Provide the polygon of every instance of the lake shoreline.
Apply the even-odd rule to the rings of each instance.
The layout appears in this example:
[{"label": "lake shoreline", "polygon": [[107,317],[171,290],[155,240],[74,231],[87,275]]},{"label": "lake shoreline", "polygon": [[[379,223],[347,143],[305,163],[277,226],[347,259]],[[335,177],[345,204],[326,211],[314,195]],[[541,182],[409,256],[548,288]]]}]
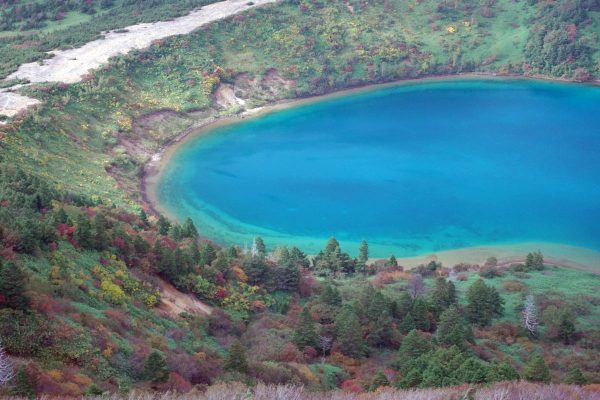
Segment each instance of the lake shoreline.
[{"label": "lake shoreline", "polygon": [[[464,74],[443,75],[364,85],[342,89],[322,95],[286,99],[272,102],[263,106],[241,112],[234,115],[213,117],[197,125],[187,128],[159,149],[145,165],[140,180],[140,190],[144,207],[151,213],[156,215],[161,213],[171,218],[177,219],[167,210],[160,206],[156,193],[156,187],[164,166],[168,163],[172,155],[183,145],[196,137],[211,133],[217,128],[232,125],[275,112],[303,105],[311,104],[340,97],[383,89],[413,84],[452,81],[479,80],[500,81],[541,81],[560,84],[573,83],[577,82],[540,76],[530,77],[519,75],[512,75],[508,76],[486,73],[470,73]],[[496,253],[491,253],[499,248],[494,245],[447,250],[434,254],[441,259],[455,262],[482,263],[487,257],[482,258],[482,251],[490,256]],[[550,255],[554,256],[549,263],[587,271],[594,270],[598,271],[600,259],[592,265],[587,262],[565,258],[563,254]],[[526,253],[507,251],[504,247],[501,259],[506,262],[520,262]],[[420,263],[415,261],[428,258],[432,255],[424,254],[417,256],[404,257],[398,258],[408,266],[414,266]],[[588,82],[579,84],[598,86],[598,82]],[[209,236],[205,240],[212,240]]]}]

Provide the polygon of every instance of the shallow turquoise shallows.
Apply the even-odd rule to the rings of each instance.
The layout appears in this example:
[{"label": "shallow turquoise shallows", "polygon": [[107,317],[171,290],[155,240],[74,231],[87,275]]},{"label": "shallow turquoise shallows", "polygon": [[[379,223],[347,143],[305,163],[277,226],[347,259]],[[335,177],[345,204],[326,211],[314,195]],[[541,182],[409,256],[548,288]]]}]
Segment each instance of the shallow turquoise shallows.
[{"label": "shallow turquoise shallows", "polygon": [[161,208],[181,220],[191,216],[204,236],[221,243],[244,245],[261,234],[270,248],[281,244],[296,245],[311,253],[323,247],[328,237],[334,234],[354,255],[362,238],[368,241],[374,256],[406,256],[472,246],[536,241],[561,243],[600,250],[600,89],[589,86],[529,81],[450,80],[397,86],[318,101],[213,130],[210,134],[197,136],[178,148],[162,171],[155,190]]}]

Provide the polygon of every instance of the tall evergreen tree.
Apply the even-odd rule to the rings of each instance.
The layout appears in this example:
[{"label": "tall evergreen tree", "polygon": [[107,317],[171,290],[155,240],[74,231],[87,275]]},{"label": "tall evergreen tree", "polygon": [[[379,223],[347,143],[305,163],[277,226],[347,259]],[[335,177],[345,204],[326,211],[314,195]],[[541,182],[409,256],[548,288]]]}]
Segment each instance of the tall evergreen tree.
[{"label": "tall evergreen tree", "polygon": [[149,226],[149,223],[147,215],[144,209],[141,209],[139,213],[140,220],[142,221],[143,226]]},{"label": "tall evergreen tree", "polygon": [[551,379],[550,371],[545,361],[541,355],[534,355],[527,364],[523,372],[523,376],[526,380],[534,382],[540,382],[549,383]]},{"label": "tall evergreen tree", "polygon": [[165,236],[163,235],[168,235],[169,232],[171,228],[171,223],[162,215],[160,215],[157,224],[157,229],[159,234]]},{"label": "tall evergreen tree", "polygon": [[157,350],[153,350],[149,355],[145,363],[143,372],[145,379],[150,381],[154,383],[163,383],[168,380],[170,371],[169,370],[166,359],[163,353]]},{"label": "tall evergreen tree", "polygon": [[380,371],[378,371],[374,376],[369,385],[368,391],[375,391],[380,387],[387,386],[391,385],[388,379],[385,374],[384,374]]},{"label": "tall evergreen tree", "polygon": [[293,340],[297,347],[302,350],[306,347],[309,346],[314,348],[318,348],[319,342],[319,338],[316,331],[315,324],[310,314],[308,307],[305,306],[299,316],[298,323],[295,330]]},{"label": "tall evergreen tree", "polygon": [[496,362],[498,361],[493,361],[489,366],[487,373],[486,380],[488,382],[494,382],[511,381],[520,379],[519,375],[512,365],[505,361],[501,363]]},{"label": "tall evergreen tree", "polygon": [[566,345],[570,344],[574,337],[576,332],[576,318],[574,313],[568,308],[565,308],[559,313],[557,323],[558,336]]},{"label": "tall evergreen tree", "polygon": [[0,308],[4,308],[6,307],[21,310],[26,310],[29,306],[29,300],[25,293],[25,289],[27,278],[22,269],[13,263],[2,264],[0,259]]},{"label": "tall evergreen tree", "polygon": [[252,254],[262,257],[266,256],[267,252],[266,246],[263,240],[260,236],[256,236],[254,240],[253,245],[253,252],[256,252],[256,254]]},{"label": "tall evergreen tree", "polygon": [[198,264],[202,266],[209,265],[217,258],[216,250],[207,242],[203,242],[200,246],[199,260],[197,260]]},{"label": "tall evergreen tree", "polygon": [[565,377],[565,381],[563,381],[567,384],[576,385],[585,385],[589,383],[589,381],[583,374],[581,370],[578,366],[574,366],[570,368]]},{"label": "tall evergreen tree", "polygon": [[363,357],[366,352],[366,345],[365,345],[362,333],[362,328],[358,317],[353,307],[346,305],[341,310],[336,319],[337,341],[341,351],[346,355],[351,357],[358,358]]},{"label": "tall evergreen tree", "polygon": [[422,296],[418,296],[415,300],[413,306],[411,314],[415,322],[416,329],[423,331],[429,331],[431,327],[428,310],[428,304]]},{"label": "tall evergreen tree", "polygon": [[485,326],[489,324],[494,317],[503,315],[504,308],[503,307],[504,301],[500,296],[496,289],[490,286],[486,285],[482,279],[479,279],[471,285],[467,292],[467,298],[468,302],[467,307],[467,314],[470,321],[481,326]]},{"label": "tall evergreen tree", "polygon": [[13,396],[18,396],[30,399],[35,399],[35,383],[33,379],[27,372],[25,367],[21,367],[17,372],[14,381],[14,385],[10,391]]},{"label": "tall evergreen tree", "polygon": [[74,233],[74,237],[79,245],[87,249],[93,249],[92,231],[92,227],[88,216],[82,213],[77,216],[76,223],[76,227]]},{"label": "tall evergreen tree", "polygon": [[399,330],[401,334],[405,335],[412,331],[412,330],[416,329],[415,321],[414,320],[411,313],[409,311],[409,313],[405,315],[401,322],[399,326]]},{"label": "tall evergreen tree", "polygon": [[388,311],[385,309],[373,323],[369,325],[369,333],[367,337],[367,341],[371,346],[380,347],[390,346],[394,338],[393,323],[392,317]]},{"label": "tall evergreen tree", "polygon": [[453,345],[463,349],[466,336],[466,327],[458,310],[455,306],[451,306],[442,313],[440,317],[440,321],[438,325],[437,334],[438,341],[439,343],[449,347]]},{"label": "tall evergreen tree", "polygon": [[181,233],[183,237],[190,238],[197,238],[198,236],[198,232],[191,218],[188,217],[185,221],[181,228]]},{"label": "tall evergreen tree", "polygon": [[428,352],[432,349],[432,346],[428,339],[422,337],[417,330],[411,330],[407,336],[403,338],[401,345],[398,351],[398,357],[402,364],[403,363],[411,359],[415,359]]},{"label": "tall evergreen tree", "polygon": [[239,340],[235,340],[230,347],[229,352],[224,364],[224,368],[229,371],[236,371],[242,373],[247,373],[249,369],[244,348]]},{"label": "tall evergreen tree", "polygon": [[394,267],[398,267],[398,263],[396,257],[393,255],[391,255],[391,256],[388,263],[389,265]]},{"label": "tall evergreen tree", "polygon": [[336,307],[341,306],[342,302],[341,296],[339,290],[335,287],[329,284],[327,284],[321,292],[319,297],[319,301],[326,304]]},{"label": "tall evergreen tree", "polygon": [[99,251],[102,251],[108,248],[109,242],[109,238],[107,232],[106,232],[108,225],[106,218],[103,213],[97,211],[94,221],[94,227],[93,236],[94,248]]},{"label": "tall evergreen tree", "polygon": [[369,251],[368,244],[366,240],[362,240],[361,245],[359,250],[359,254],[357,262],[357,270],[362,273],[366,273],[366,267],[369,257]]}]

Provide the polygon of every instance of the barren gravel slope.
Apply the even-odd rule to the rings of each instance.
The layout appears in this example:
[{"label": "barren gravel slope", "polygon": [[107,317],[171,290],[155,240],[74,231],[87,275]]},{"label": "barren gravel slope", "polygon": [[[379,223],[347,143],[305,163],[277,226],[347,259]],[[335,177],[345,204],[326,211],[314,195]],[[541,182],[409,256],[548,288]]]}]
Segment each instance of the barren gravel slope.
[{"label": "barren gravel slope", "polygon": [[[26,79],[32,82],[57,82],[74,83],[79,82],[88,71],[95,69],[106,63],[110,57],[127,53],[133,49],[142,49],[150,46],[153,41],[170,36],[186,34],[208,23],[234,15],[254,7],[276,2],[280,0],[229,0],[207,5],[184,16],[168,21],[163,21],[133,25],[126,28],[127,32],[122,33],[110,32],[106,34],[104,38],[90,42],[81,47],[67,50],[53,51],[54,57],[46,60],[42,64],[35,62],[21,65],[17,71],[7,77],[7,79]],[[0,91],[0,115],[10,116],[38,101],[17,94],[5,89]]]}]

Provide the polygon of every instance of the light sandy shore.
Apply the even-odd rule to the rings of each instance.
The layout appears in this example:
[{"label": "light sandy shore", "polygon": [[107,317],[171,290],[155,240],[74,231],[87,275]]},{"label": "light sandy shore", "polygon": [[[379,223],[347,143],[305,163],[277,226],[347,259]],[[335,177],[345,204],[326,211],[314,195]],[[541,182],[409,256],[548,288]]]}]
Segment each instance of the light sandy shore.
[{"label": "light sandy shore", "polygon": [[527,253],[538,250],[542,252],[546,263],[580,270],[600,274],[600,252],[585,248],[554,243],[536,242],[521,243],[472,247],[426,254],[414,257],[398,258],[399,264],[409,268],[435,260],[440,261],[443,265],[451,266],[461,263],[482,265],[489,257],[496,257],[499,261],[499,265],[508,265],[525,261]]},{"label": "light sandy shore", "polygon": [[[81,81],[82,77],[90,71],[106,64],[111,57],[121,54],[125,54],[135,49],[141,49],[149,47],[153,41],[171,36],[187,34],[211,22],[229,17],[252,8],[276,2],[281,0],[228,0],[205,6],[186,15],[172,20],[138,24],[124,28],[125,32],[119,33],[112,31],[106,34],[104,38],[90,42],[81,47],[72,49],[55,51],[51,52],[54,56],[40,63],[36,62],[21,65],[17,71],[7,77],[7,79],[26,79],[33,83],[48,82],[56,82],[75,83]],[[0,115],[11,116],[39,101],[5,90],[0,90]]]}]

